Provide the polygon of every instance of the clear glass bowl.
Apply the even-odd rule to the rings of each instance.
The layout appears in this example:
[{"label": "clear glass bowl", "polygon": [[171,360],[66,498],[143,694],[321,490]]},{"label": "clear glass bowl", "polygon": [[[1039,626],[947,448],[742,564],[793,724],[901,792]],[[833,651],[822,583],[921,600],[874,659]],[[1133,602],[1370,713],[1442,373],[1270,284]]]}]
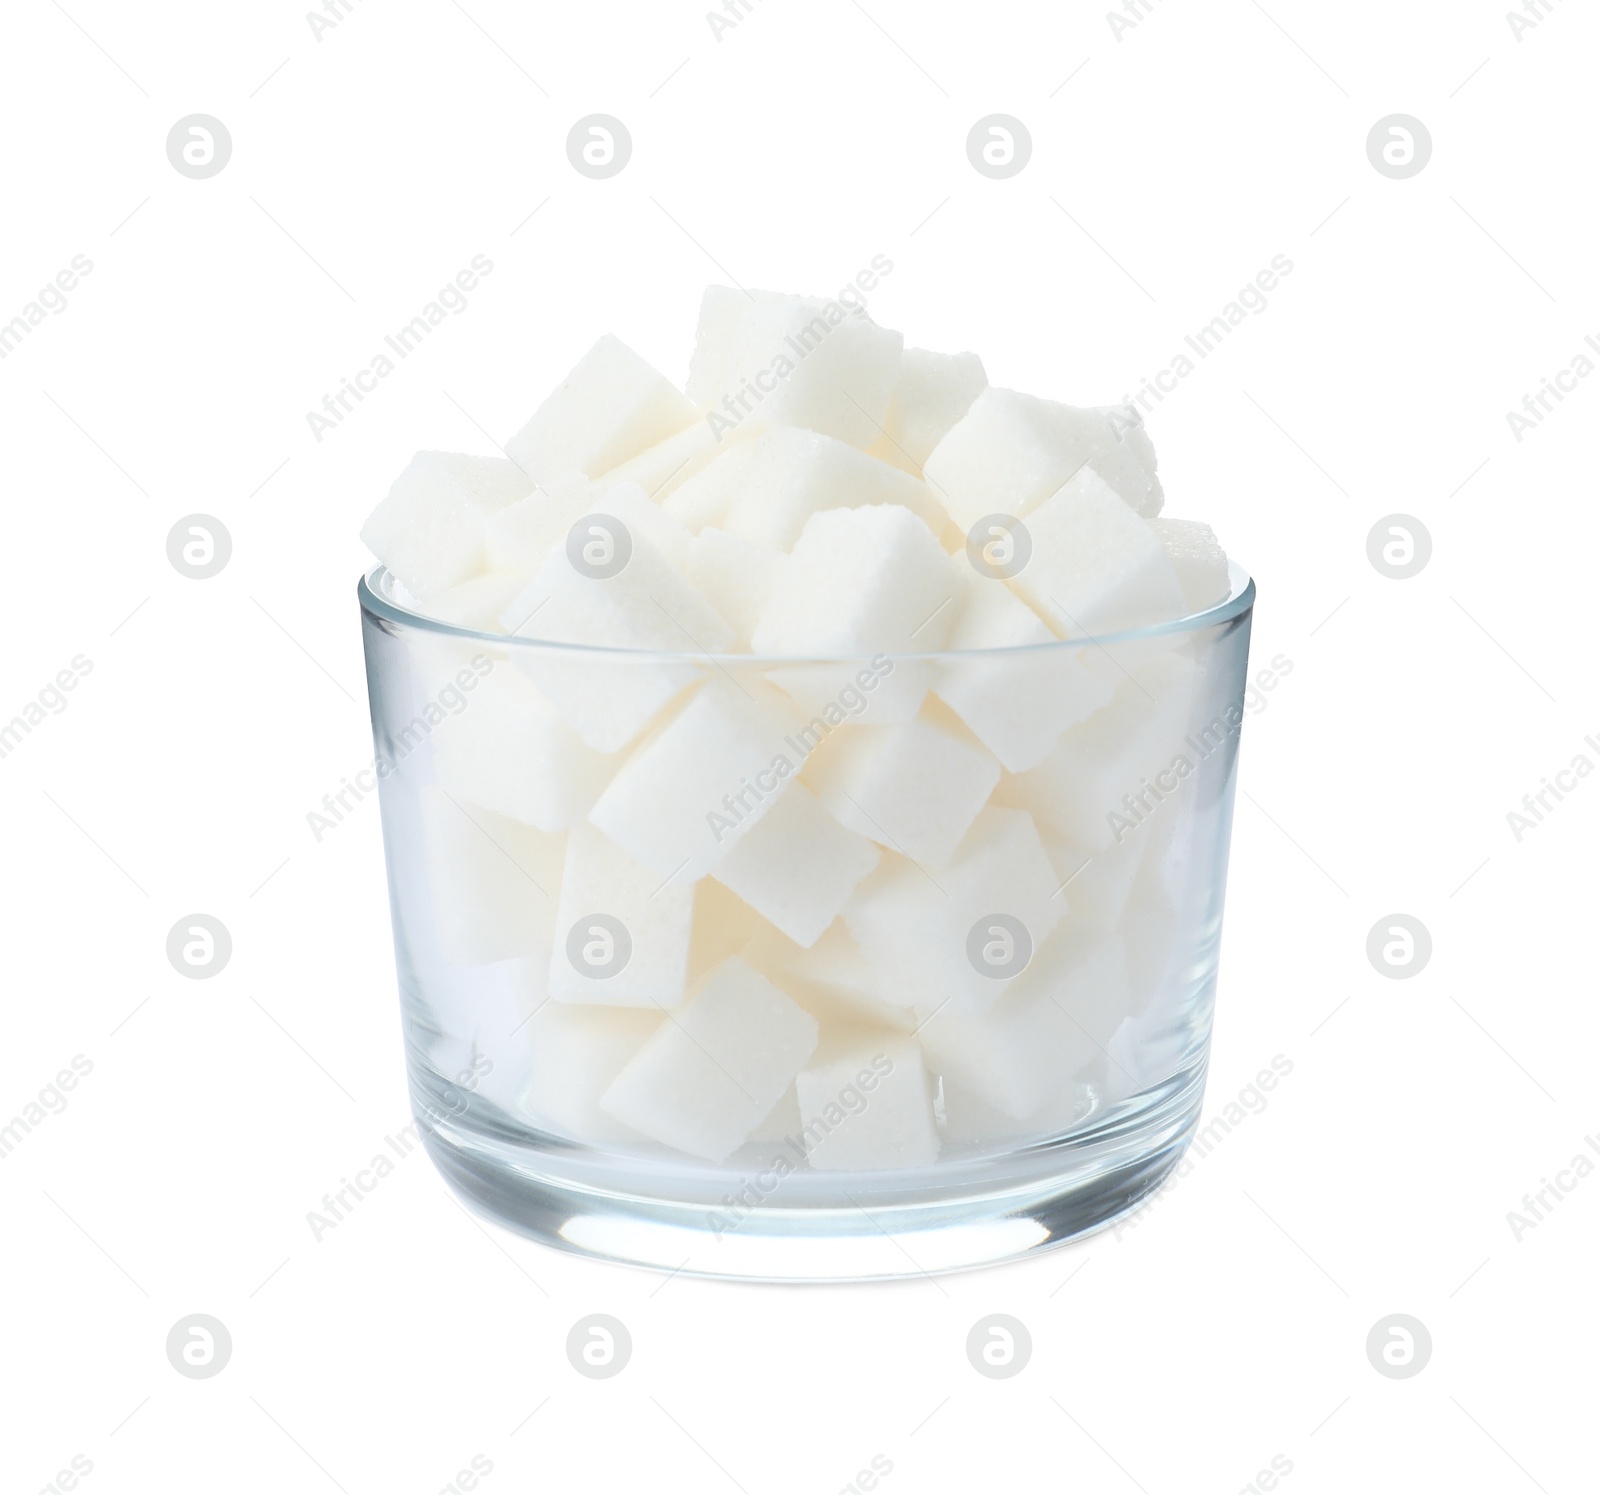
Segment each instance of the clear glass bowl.
[{"label": "clear glass bowl", "polygon": [[1190,618],[1119,634],[1005,649],[864,659],[777,659],[576,647],[449,626],[402,607],[381,567],[359,584],[411,1098],[423,1139],[445,1179],[480,1211],[549,1245],[593,1256],[712,1276],[790,1281],[887,1278],[999,1262],[1070,1240],[1135,1207],[1179,1161],[1199,1115],[1209,1042],[1254,584],[1236,567],[1227,600]]}]

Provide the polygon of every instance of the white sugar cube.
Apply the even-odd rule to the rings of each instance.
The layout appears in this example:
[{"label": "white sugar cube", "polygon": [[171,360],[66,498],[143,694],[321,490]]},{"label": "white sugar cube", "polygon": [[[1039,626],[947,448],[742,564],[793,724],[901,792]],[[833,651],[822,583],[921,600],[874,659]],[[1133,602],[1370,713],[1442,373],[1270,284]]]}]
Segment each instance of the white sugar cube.
[{"label": "white sugar cube", "polygon": [[447,717],[433,733],[437,782],[452,795],[546,831],[563,830],[585,816],[616,767],[616,760],[586,747],[561,713],[547,702],[527,675],[502,659],[478,683],[461,713]]},{"label": "white sugar cube", "polygon": [[501,459],[429,451],[417,453],[363,526],[360,538],[415,598],[423,601],[470,578],[485,567],[485,525],[488,517],[530,491],[529,479],[511,462]]},{"label": "white sugar cube", "polygon": [[[1129,836],[1097,850],[1049,828],[1039,821],[1040,839],[1061,881],[1067,921],[1103,929],[1115,928],[1122,916],[1144,855],[1159,831],[1159,827],[1148,836]],[[997,789],[997,799],[1006,791]]]},{"label": "white sugar cube", "polygon": [[819,1030],[814,1019],[751,966],[734,956],[710,973],[683,1008],[657,1030],[602,1095],[601,1109],[658,1142],[718,1163],[738,1148],[769,1113],[815,1049]]},{"label": "white sugar cube", "polygon": [[931,1084],[917,1043],[883,1034],[840,1044],[828,1044],[795,1079],[800,1115],[800,1135],[812,1169],[846,1171],[924,1167],[938,1159],[939,1139],[933,1116]]},{"label": "white sugar cube", "polygon": [[621,1008],[583,1007],[550,1000],[529,1020],[523,1032],[531,1057],[527,1081],[521,1095],[520,1108],[538,1125],[555,1134],[578,1142],[595,1143],[637,1140],[641,1134],[600,1109],[599,1098],[666,1019],[661,1013]]},{"label": "white sugar cube", "polygon": [[1086,938],[1065,929],[1037,955],[1034,965],[986,1014],[975,1014],[953,1003],[931,1016],[918,1033],[929,1068],[1009,1117],[1063,1125],[1074,1119],[1080,1104],[1074,1081],[1097,1073],[1106,1059],[1106,1048],[1131,1005],[1121,938],[1111,933]]},{"label": "white sugar cube", "polygon": [[593,513],[621,521],[631,536],[641,536],[680,571],[687,562],[692,541],[690,533],[649,498],[636,483],[617,481],[609,476],[592,483],[579,474],[556,480],[495,515],[486,526],[486,553],[491,569],[520,573],[526,582],[553,553],[564,551],[574,526]]},{"label": "white sugar cube", "polygon": [[748,651],[751,634],[765,609],[767,601],[789,559],[784,552],[767,549],[708,524],[695,536],[685,569],[686,578],[730,625],[740,648]]},{"label": "white sugar cube", "polygon": [[943,527],[946,515],[929,488],[918,478],[830,436],[803,429],[780,427],[766,431],[750,446],[750,457],[732,491],[723,516],[717,521],[726,531],[769,549],[787,551],[793,547],[812,515],[824,510],[896,503],[916,513],[936,536]]},{"label": "white sugar cube", "polygon": [[689,883],[713,870],[747,831],[767,813],[790,784],[798,767],[785,741],[799,726],[799,719],[782,696],[750,675],[735,679],[720,673],[712,675],[671,721],[637,751],[617,773],[591,811],[589,819],[660,879]]},{"label": "white sugar cube", "polygon": [[908,722],[892,725],[851,727],[834,733],[808,763],[806,779],[829,810],[844,825],[921,864],[936,868],[948,861],[999,780],[1000,767],[993,757],[961,731],[927,711]]},{"label": "white sugar cube", "polygon": [[1159,510],[1159,492],[1103,410],[1068,406],[988,385],[977,396],[965,416],[950,429],[924,463],[924,474],[955,520],[966,530],[991,513],[1024,519],[1090,461],[1104,467],[1107,480],[1134,511],[1150,516]]},{"label": "white sugar cube", "polygon": [[544,956],[551,949],[565,840],[453,797],[441,789],[425,785],[419,792],[419,806],[438,947],[445,960],[455,964],[482,965],[521,956]]},{"label": "white sugar cube", "polygon": [[603,487],[619,481],[637,485],[652,501],[660,503],[722,453],[725,448],[718,443],[707,422],[701,419],[646,449],[596,479]]},{"label": "white sugar cube", "polygon": [[1151,813],[1161,813],[1164,800],[1181,795],[1195,767],[1196,754],[1186,741],[1197,675],[1192,661],[1176,654],[1152,658],[1118,688],[1109,705],[1063,735],[1055,749],[1035,768],[1015,777],[1014,792],[1043,823],[1096,852],[1125,840],[1139,822]]},{"label": "white sugar cube", "polygon": [[[946,556],[924,523],[897,504],[823,510],[808,520],[751,639],[754,652],[765,655],[853,656],[856,662],[775,668],[770,675],[808,715],[819,714],[848,687],[868,656],[932,653],[944,647],[957,612],[955,587]],[[934,677],[931,662],[905,659],[885,671],[867,703],[879,720],[902,720],[914,714]]]},{"label": "white sugar cube", "polygon": [[1153,529],[1121,500],[1088,465],[1029,514],[1025,522],[1032,555],[1010,584],[1063,637],[1084,637],[1182,616],[1186,609],[1176,572]]},{"label": "white sugar cube", "polygon": [[[1041,620],[1000,578],[979,575],[963,553],[951,561],[964,599],[948,645],[952,654],[940,663],[934,690],[1009,770],[1020,771],[1041,762],[1062,732],[1108,703],[1114,686],[1085,665],[1083,651],[1062,646]],[[965,659],[962,651],[1003,651],[981,653]]]},{"label": "white sugar cube", "polygon": [[830,925],[857,886],[876,867],[880,853],[868,839],[845,828],[802,783],[794,783],[776,799],[769,811],[733,844],[717,864],[713,876],[801,946],[812,946]]},{"label": "white sugar cube", "polygon": [[686,987],[695,891],[689,886],[665,885],[618,846],[588,825],[577,825],[569,832],[550,962],[550,993],[560,1001],[670,1010],[681,1005]]},{"label": "white sugar cube", "polygon": [[[1100,408],[1113,434],[1143,471],[1149,490],[1143,501],[1134,505],[1147,517],[1153,517],[1161,512],[1165,496],[1158,475],[1158,459],[1154,445],[1145,427],[1142,415],[1134,404]],[[1120,473],[1124,467],[1124,458],[1118,457],[1109,465]],[[1137,490],[1135,485],[1129,490],[1113,479],[1113,485],[1121,493]],[[1106,466],[1106,454],[1102,452],[1099,459],[1101,465]]]},{"label": "white sugar cube", "polygon": [[1211,527],[1205,523],[1172,518],[1157,518],[1152,524],[1177,574],[1183,591],[1186,609],[1190,613],[1204,611],[1225,599],[1230,591],[1228,561]]},{"label": "white sugar cube", "polygon": [[[564,545],[549,554],[536,577],[502,614],[502,623],[520,636],[582,646],[690,654],[725,651],[734,642],[731,628],[642,533],[630,532],[628,560],[616,574],[591,575],[577,568]],[[706,672],[699,662],[584,654],[583,650],[518,650],[518,662],[590,747],[604,753],[615,752],[635,739],[673,697]],[[601,532],[594,543],[611,548],[610,534]]]},{"label": "white sugar cube", "polygon": [[881,439],[874,450],[885,460],[918,473],[932,451],[954,425],[963,418],[980,392],[986,387],[987,379],[980,357],[972,353],[946,354],[910,347],[904,348]]},{"label": "white sugar cube", "polygon": [[704,293],[687,388],[690,399],[704,411],[719,434],[735,430],[745,421],[806,427],[865,449],[880,437],[895,382],[903,341],[901,334],[877,327],[868,317],[837,302],[714,286]]},{"label": "white sugar cube", "polygon": [[696,535],[707,525],[722,526],[734,497],[754,461],[755,442],[752,438],[727,442],[707,465],[684,481],[662,500],[663,511]]},{"label": "white sugar cube", "polygon": [[1023,974],[1063,916],[1065,905],[1055,894],[1060,883],[1026,812],[992,807],[984,810],[951,860],[931,874],[899,858],[888,858],[845,908],[843,918],[885,992],[901,991],[924,1016],[949,1003],[970,1011],[986,1010]]},{"label": "white sugar cube", "polygon": [[743,949],[741,954],[822,1022],[850,1030],[865,1025],[911,1032],[919,1021],[913,1007],[914,993],[890,973],[882,977],[865,958],[841,919],[835,921],[812,946],[804,947],[769,925],[756,932]]},{"label": "white sugar cube", "polygon": [[540,484],[574,473],[599,476],[687,427],[699,414],[680,391],[616,338],[608,334],[599,339],[505,447],[508,457]]},{"label": "white sugar cube", "polygon": [[500,621],[500,615],[526,583],[526,576],[500,571],[489,571],[433,595],[425,606],[428,615],[453,626],[484,632],[502,633],[506,631]]},{"label": "white sugar cube", "polygon": [[691,985],[732,955],[740,954],[759,933],[771,929],[757,912],[730,890],[711,878],[705,878],[694,884],[695,898],[689,964],[689,979]]}]

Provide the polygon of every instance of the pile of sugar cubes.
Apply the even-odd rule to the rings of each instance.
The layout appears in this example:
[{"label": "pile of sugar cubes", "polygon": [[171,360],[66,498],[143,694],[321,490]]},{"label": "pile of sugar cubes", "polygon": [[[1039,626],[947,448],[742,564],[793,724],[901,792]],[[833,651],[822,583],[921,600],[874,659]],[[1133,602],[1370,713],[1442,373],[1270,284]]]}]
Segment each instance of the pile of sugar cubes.
[{"label": "pile of sugar cubes", "polygon": [[685,391],[609,335],[590,349],[497,457],[419,452],[362,530],[403,606],[460,628],[568,646],[542,649],[424,632],[416,641],[422,695],[470,655],[480,676],[464,710],[446,716],[389,793],[412,794],[438,957],[448,969],[495,967],[518,974],[518,1107],[536,1128],[582,1144],[661,1149],[731,1166],[776,1147],[810,1170],[903,1169],[1057,1133],[1163,1077],[1157,1035],[1192,893],[1182,794],[1157,795],[1206,701],[1204,675],[1180,629],[1107,647],[1075,641],[1196,614],[1229,595],[1228,563],[1207,525],[1164,517],[1154,449],[1133,407],[1075,408],[989,385],[978,356],[911,349],[856,305],[712,286],[705,293]]}]

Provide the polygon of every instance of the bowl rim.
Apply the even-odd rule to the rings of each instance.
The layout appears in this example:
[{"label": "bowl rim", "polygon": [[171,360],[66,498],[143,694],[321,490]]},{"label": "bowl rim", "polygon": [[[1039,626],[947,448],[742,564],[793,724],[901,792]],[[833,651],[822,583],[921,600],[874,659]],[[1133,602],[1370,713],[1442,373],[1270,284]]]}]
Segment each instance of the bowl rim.
[{"label": "bowl rim", "polygon": [[359,579],[357,594],[363,613],[409,630],[451,638],[476,641],[501,649],[521,649],[562,653],[589,658],[607,657],[662,664],[711,662],[719,666],[763,667],[808,664],[868,663],[882,658],[897,662],[1040,658],[1054,651],[1100,648],[1199,633],[1250,615],[1256,597],[1255,581],[1243,567],[1229,558],[1230,594],[1209,608],[1190,615],[1119,631],[980,649],[913,652],[873,651],[869,652],[779,655],[708,651],[697,646],[681,650],[652,650],[576,643],[477,630],[444,622],[396,602],[386,593],[393,578],[384,565],[375,565]]}]

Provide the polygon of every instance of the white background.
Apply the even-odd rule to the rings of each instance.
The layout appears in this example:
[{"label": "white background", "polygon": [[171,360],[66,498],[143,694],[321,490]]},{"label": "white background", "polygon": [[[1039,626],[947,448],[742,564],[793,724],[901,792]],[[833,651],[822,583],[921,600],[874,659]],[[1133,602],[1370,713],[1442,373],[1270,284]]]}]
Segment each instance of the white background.
[{"label": "white background", "polygon": [[[0,1162],[5,1251],[0,1471],[6,1489],[41,1491],[79,1454],[90,1490],[440,1492],[481,1454],[489,1489],[839,1492],[880,1454],[893,1490],[1243,1491],[1280,1454],[1289,1492],[1592,1490],[1597,1181],[1585,1178],[1519,1240],[1506,1216],[1597,1136],[1592,777],[1518,842],[1505,817],[1600,732],[1590,638],[1598,379],[1589,379],[1519,444],[1505,415],[1600,333],[1593,283],[1596,16],[1565,0],[1518,39],[1497,2],[1161,1],[1119,39],[1095,4],[916,5],[907,0],[762,0],[718,41],[696,3],[531,7],[486,0],[362,0],[318,41],[296,5],[15,0],[4,8],[2,321],[80,253],[94,270],[0,365],[4,508],[2,720],[81,654],[94,668],[1,765],[7,1041],[0,1048],[0,1122],[81,1054],[93,1071]],[[1293,273],[1149,418],[1173,513],[1208,518],[1261,585],[1253,658],[1294,663],[1245,732],[1208,1117],[1280,1053],[1293,1074],[1136,1225],[1006,1269],[841,1289],[734,1286],[581,1262],[474,1222],[418,1153],[318,1243],[305,1216],[407,1118],[378,818],[370,801],[318,845],[305,815],[370,757],[358,623],[359,523],[417,447],[492,451],[604,329],[681,380],[705,281],[829,294],[881,252],[894,262],[871,311],[920,346],[980,351],[994,382],[1086,404],[1129,395],[1278,253]],[[319,444],[305,416],[479,252],[495,266],[469,303]],[[630,1326],[634,1360],[611,1381],[580,1379],[562,1348],[573,1321],[599,1311]],[[163,953],[169,927],[196,910],[228,925],[235,954],[215,980],[183,980]],[[567,164],[567,129],[593,111],[625,120],[635,152],[620,176],[591,182]],[[1012,1380],[981,1379],[963,1353],[968,1328],[993,1311],[1030,1326],[1033,1360]],[[167,563],[166,532],[192,511],[218,515],[234,537],[228,568],[198,583]],[[214,1380],[182,1379],[163,1353],[169,1327],[198,1311],[229,1326],[233,1358]],[[967,163],[967,130],[992,111],[1025,121],[1034,155],[1016,178],[988,181]],[[1388,981],[1366,959],[1367,930],[1396,910],[1426,923],[1435,953],[1419,976]],[[1368,564],[1366,534],[1396,510],[1421,518],[1435,548],[1420,576],[1394,582]],[[209,181],[182,177],[164,154],[172,123],[200,111],[227,124],[233,158]],[[1367,161],[1368,129],[1395,111],[1426,122],[1434,153],[1422,174],[1391,181]],[[1414,1379],[1382,1378],[1366,1359],[1368,1329],[1395,1312],[1428,1325],[1433,1358]]]}]

